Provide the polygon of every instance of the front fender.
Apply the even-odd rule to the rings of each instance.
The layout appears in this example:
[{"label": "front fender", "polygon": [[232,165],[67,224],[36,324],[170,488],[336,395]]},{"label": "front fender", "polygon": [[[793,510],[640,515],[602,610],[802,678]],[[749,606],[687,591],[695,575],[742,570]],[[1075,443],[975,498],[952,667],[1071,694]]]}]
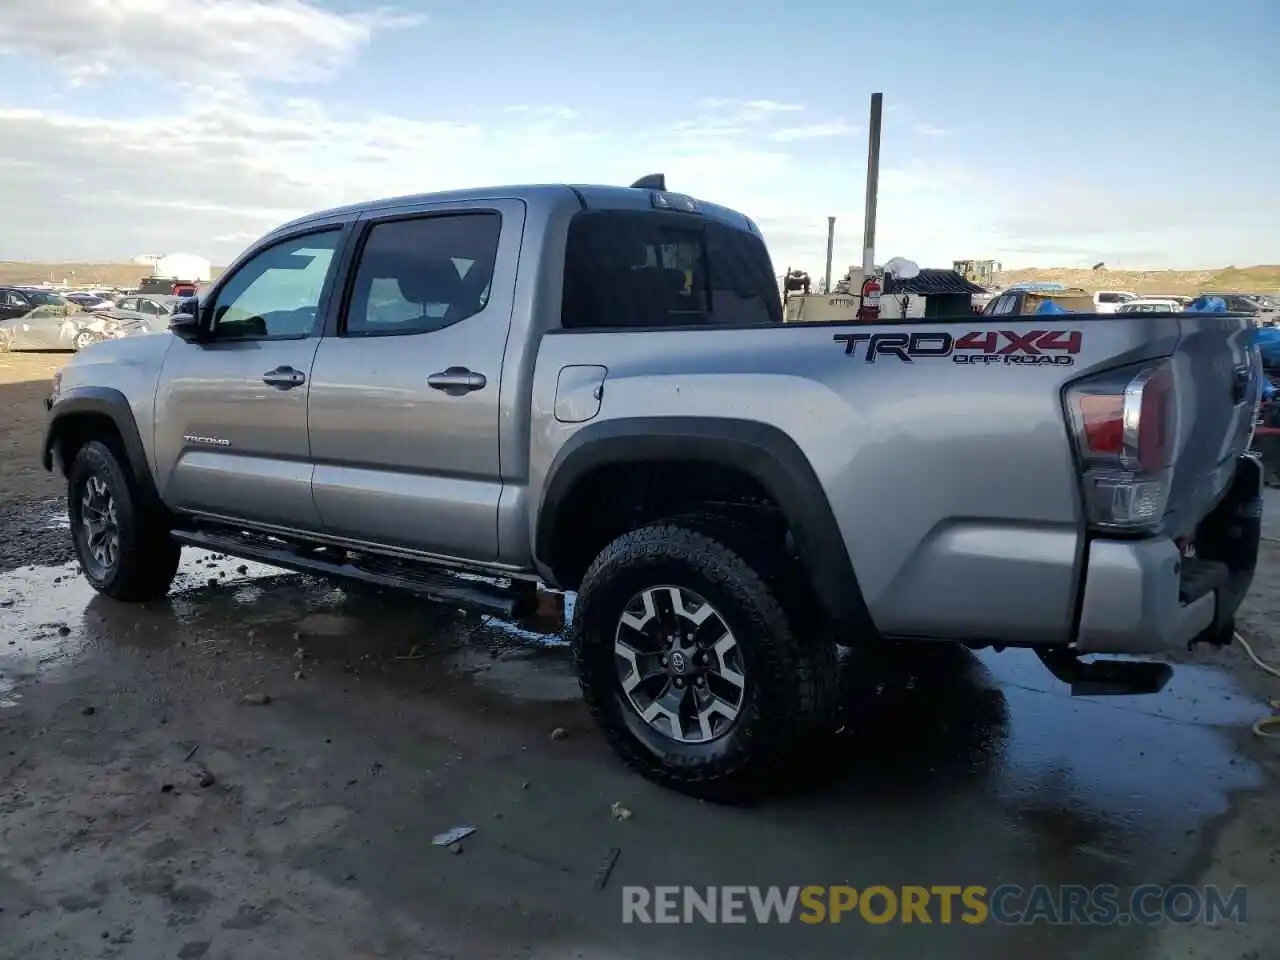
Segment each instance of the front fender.
[{"label": "front fender", "polygon": [[81,386],[66,391],[46,401],[49,417],[42,449],[42,464],[47,471],[57,470],[65,475],[70,464],[62,462],[63,441],[74,435],[81,439],[100,439],[103,417],[113,425],[127,461],[126,467],[148,499],[159,500],[138,427],[132,410],[124,393],[113,388],[96,386]]}]

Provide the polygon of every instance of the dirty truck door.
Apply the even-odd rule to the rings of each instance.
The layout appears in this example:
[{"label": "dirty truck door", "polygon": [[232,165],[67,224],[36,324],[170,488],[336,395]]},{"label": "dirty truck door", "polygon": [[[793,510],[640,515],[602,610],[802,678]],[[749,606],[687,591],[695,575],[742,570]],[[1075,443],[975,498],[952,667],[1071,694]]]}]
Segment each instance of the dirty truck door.
[{"label": "dirty truck door", "polygon": [[333,227],[285,238],[251,255],[211,292],[206,315],[212,323],[207,342],[191,343],[178,338],[167,352],[157,395],[155,437],[157,468],[163,496],[170,505],[195,512],[307,531],[320,527],[310,492],[312,466],[307,433],[307,395],[312,367],[344,231]]},{"label": "dirty truck door", "polygon": [[310,436],[316,465],[312,490],[323,523],[333,535],[388,544],[445,557],[483,561],[497,558],[497,514],[502,485],[499,464],[499,388],[525,211],[521,200],[488,200],[462,203],[429,203],[391,216],[366,218],[361,224],[346,305],[318,349],[309,401]]}]

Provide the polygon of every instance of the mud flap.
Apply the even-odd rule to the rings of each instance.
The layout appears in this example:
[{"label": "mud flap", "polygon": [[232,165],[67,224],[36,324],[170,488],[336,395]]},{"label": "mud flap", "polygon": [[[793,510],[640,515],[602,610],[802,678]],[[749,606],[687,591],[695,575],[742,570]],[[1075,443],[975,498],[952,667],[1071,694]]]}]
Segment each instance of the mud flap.
[{"label": "mud flap", "polygon": [[1216,602],[1215,620],[1192,643],[1229,644],[1233,638],[1236,612],[1251,586],[1257,564],[1261,538],[1261,521],[1263,506],[1263,466],[1258,456],[1244,455],[1238,459],[1232,485],[1223,500],[1199,524],[1193,541],[1198,562],[1224,567],[1224,574],[1215,588]]}]

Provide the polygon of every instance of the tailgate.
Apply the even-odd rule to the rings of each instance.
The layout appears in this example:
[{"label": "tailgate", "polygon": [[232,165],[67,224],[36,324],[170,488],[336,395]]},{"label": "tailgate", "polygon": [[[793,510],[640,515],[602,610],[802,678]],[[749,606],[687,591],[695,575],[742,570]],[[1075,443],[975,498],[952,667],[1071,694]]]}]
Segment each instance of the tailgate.
[{"label": "tailgate", "polygon": [[1248,316],[1209,314],[1184,314],[1179,317],[1180,337],[1174,358],[1178,390],[1179,443],[1168,507],[1175,528],[1195,523],[1214,506],[1230,482],[1236,459],[1250,445],[1256,407],[1261,388],[1260,371],[1255,361],[1254,323]]}]

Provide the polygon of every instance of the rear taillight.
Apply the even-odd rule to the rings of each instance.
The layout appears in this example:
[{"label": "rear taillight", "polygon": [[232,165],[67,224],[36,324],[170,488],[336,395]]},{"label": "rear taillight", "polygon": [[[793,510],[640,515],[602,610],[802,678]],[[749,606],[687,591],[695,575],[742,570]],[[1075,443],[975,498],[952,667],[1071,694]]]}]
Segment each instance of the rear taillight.
[{"label": "rear taillight", "polygon": [[1164,515],[1168,497],[1177,427],[1176,382],[1168,361],[1106,372],[1072,384],[1066,391],[1067,412],[1074,431],[1081,462],[1084,499],[1090,525],[1098,529],[1136,531],[1154,527]]}]

